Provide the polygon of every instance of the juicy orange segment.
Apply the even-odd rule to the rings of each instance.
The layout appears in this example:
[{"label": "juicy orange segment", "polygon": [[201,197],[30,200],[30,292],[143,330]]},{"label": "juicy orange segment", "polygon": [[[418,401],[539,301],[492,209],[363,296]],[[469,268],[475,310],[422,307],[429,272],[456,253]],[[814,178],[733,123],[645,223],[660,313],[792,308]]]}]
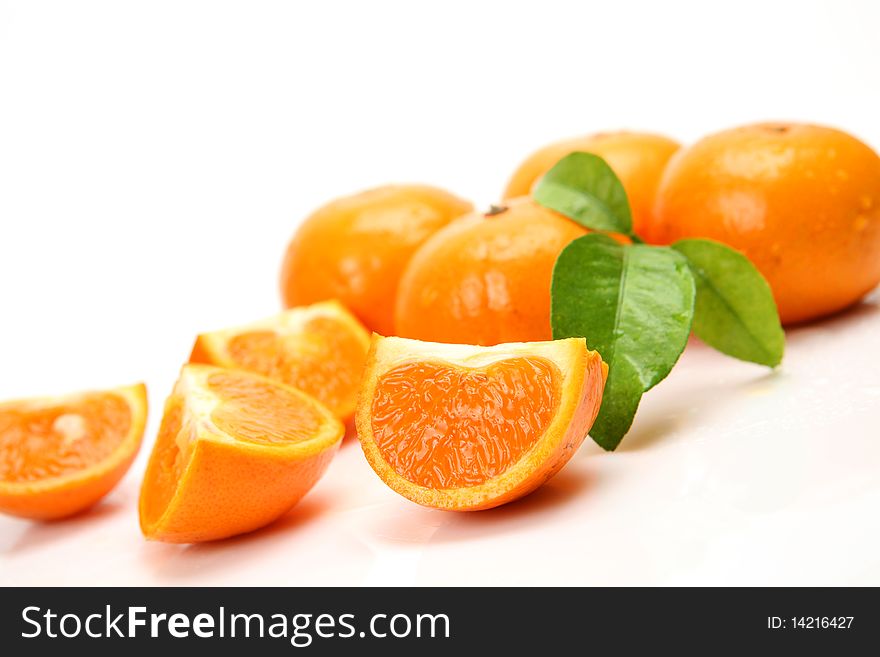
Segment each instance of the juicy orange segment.
[{"label": "juicy orange segment", "polygon": [[318,401],[295,388],[252,373],[203,365],[185,365],[166,405],[162,423],[142,484],[140,500],[140,523],[144,535],[150,539],[181,543],[214,540],[257,529],[280,517],[296,504],[322,476],[339,445],[344,431],[342,423]]},{"label": "juicy orange segment", "polygon": [[358,434],[370,465],[389,486],[409,499],[428,506],[454,510],[478,510],[509,502],[537,488],[564,465],[586,436],[599,410],[607,368],[597,353],[588,350],[584,339],[507,344],[490,347],[441,344],[374,336],[357,415]]},{"label": "juicy orange segment", "polygon": [[233,372],[220,371],[212,374],[206,379],[207,388],[225,402],[213,410],[210,420],[223,432],[235,436],[238,440],[267,445],[278,445],[291,444],[308,439],[321,429],[323,415],[318,407],[312,404],[292,403],[289,391],[279,387],[265,386],[261,380],[242,377]]},{"label": "juicy orange segment", "polygon": [[73,514],[91,506],[112,489],[126,472],[137,452],[142,438],[147,412],[146,388],[141,384],[111,390],[79,393],[62,397],[25,400],[0,404],[0,511],[33,519],[53,519]]},{"label": "juicy orange segment", "polygon": [[211,364],[255,372],[301,389],[319,400],[344,421],[354,413],[361,374],[369,346],[369,336],[365,328],[339,302],[322,302],[311,306],[292,309],[271,318],[240,327],[199,335],[190,357],[190,362]]},{"label": "juicy orange segment", "polygon": [[[557,366],[546,359],[518,357],[499,361],[485,368],[470,370],[432,363],[412,363],[401,365],[380,376],[372,403],[372,432],[375,443],[383,457],[399,475],[420,486],[432,488],[457,488],[477,485],[504,472],[535,444],[556,410],[561,375]],[[424,458],[430,451],[431,459]]]}]

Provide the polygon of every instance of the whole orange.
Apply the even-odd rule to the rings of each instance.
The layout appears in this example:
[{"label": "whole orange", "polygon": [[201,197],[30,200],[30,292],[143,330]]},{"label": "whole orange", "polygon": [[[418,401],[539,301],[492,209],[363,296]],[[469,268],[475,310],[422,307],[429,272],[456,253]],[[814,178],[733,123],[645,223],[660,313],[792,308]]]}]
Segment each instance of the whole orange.
[{"label": "whole orange", "polygon": [[880,282],[880,158],[871,148],[849,134],[831,128],[812,125],[780,123],[765,123],[732,129],[708,136],[673,157],[661,182],[651,223],[645,237],[664,244],[684,237],[706,237],[722,241],[744,252],[766,277],[774,293],[783,323],[790,324],[823,316],[853,304]]},{"label": "whole orange", "polygon": [[394,305],[399,280],[404,267],[413,253],[429,236],[452,220],[473,210],[471,204],[445,191],[425,185],[390,185],[366,191],[336,200],[322,207],[307,218],[297,231],[287,249],[281,272],[281,292],[286,308],[336,298],[350,309],[369,329],[385,335],[392,334]]},{"label": "whole orange", "polygon": [[553,266],[558,255],[568,243],[586,232],[582,227],[554,212],[538,205],[529,198],[520,198],[486,214],[474,213],[456,221],[437,232],[415,253],[405,271],[399,287],[395,316],[397,335],[428,341],[490,345],[507,342],[551,340],[550,316],[550,284]]},{"label": "whole orange", "polygon": [[677,142],[664,136],[648,133],[622,131],[596,134],[561,141],[548,145],[529,156],[520,166],[509,181],[503,198],[512,198],[529,194],[537,180],[562,158],[575,151],[590,152],[603,158],[621,180],[627,193],[632,211],[635,232],[640,233],[652,210],[656,190],[664,169],[669,159],[681,147]]}]

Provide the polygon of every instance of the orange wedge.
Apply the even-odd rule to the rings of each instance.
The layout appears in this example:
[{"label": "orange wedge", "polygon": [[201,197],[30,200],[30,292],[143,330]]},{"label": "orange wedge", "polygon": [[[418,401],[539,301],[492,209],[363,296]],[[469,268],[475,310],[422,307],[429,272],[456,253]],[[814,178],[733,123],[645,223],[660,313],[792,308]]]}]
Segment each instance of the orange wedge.
[{"label": "orange wedge", "polygon": [[223,538],[263,527],[288,511],[311,489],[325,471],[339,445],[344,431],[343,424],[316,400],[297,389],[256,374],[204,365],[185,365],[167,402],[160,430],[150,458],[141,489],[139,509],[141,530],[148,539],[179,543],[189,543]]},{"label": "orange wedge", "polygon": [[85,392],[60,397],[28,399],[0,404],[0,511],[22,517],[46,520],[68,516],[92,506],[111,490],[127,471],[136,455],[142,439],[147,413],[146,387],[142,384],[101,391]]},{"label": "orange wedge", "polygon": [[590,429],[600,407],[607,368],[596,351],[590,351],[582,338],[542,342],[502,344],[490,347],[422,342],[408,339],[374,336],[356,416],[359,439],[370,465],[388,486],[408,499],[433,508],[461,511],[488,509],[514,500],[542,485],[570,459]]},{"label": "orange wedge", "polygon": [[355,408],[359,384],[369,345],[369,333],[339,302],[329,301],[285,311],[271,318],[244,326],[203,334],[197,337],[189,362],[210,364],[255,372],[301,389],[319,400],[344,422],[351,417]]}]

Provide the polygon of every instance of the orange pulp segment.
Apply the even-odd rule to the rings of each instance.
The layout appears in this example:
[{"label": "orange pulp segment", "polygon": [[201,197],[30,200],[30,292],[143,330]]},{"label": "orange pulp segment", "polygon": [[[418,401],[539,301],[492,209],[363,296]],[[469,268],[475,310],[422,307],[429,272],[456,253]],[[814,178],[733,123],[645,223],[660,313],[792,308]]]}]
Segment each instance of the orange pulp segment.
[{"label": "orange pulp segment", "polygon": [[189,362],[210,364],[255,372],[303,390],[323,403],[342,420],[350,418],[355,408],[358,388],[369,345],[369,333],[339,302],[329,301],[292,309],[267,319],[244,326],[198,335]]},{"label": "orange pulp segment", "polygon": [[358,434],[370,465],[390,487],[410,499],[426,506],[455,510],[478,510],[509,502],[537,488],[564,465],[588,433],[600,406],[607,368],[597,353],[587,349],[585,340],[576,338],[545,342],[503,344],[492,347],[441,344],[374,336],[357,416]]},{"label": "orange pulp segment", "polygon": [[205,365],[185,365],[166,405],[163,419],[141,488],[140,521],[143,533],[149,539],[180,543],[214,540],[257,529],[277,519],[295,505],[322,476],[338,447],[344,431],[342,423],[318,401],[297,389],[256,374]]},{"label": "orange pulp segment", "polygon": [[28,399],[0,404],[0,511],[32,519],[56,519],[76,513],[90,507],[110,491],[124,475],[137,453],[143,434],[147,411],[146,389],[143,383],[109,390],[77,393],[60,397]]}]

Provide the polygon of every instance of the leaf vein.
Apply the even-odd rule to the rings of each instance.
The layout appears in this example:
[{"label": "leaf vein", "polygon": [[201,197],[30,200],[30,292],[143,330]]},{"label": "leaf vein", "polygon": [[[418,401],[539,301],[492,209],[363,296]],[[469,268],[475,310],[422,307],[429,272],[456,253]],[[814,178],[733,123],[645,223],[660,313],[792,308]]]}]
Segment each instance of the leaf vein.
[{"label": "leaf vein", "polygon": [[620,324],[622,320],[623,308],[625,300],[625,293],[629,260],[629,249],[625,248],[621,250],[622,255],[621,264],[621,273],[618,285],[618,295],[611,338],[612,351],[609,366],[614,362],[617,352],[616,348],[617,344]]}]

